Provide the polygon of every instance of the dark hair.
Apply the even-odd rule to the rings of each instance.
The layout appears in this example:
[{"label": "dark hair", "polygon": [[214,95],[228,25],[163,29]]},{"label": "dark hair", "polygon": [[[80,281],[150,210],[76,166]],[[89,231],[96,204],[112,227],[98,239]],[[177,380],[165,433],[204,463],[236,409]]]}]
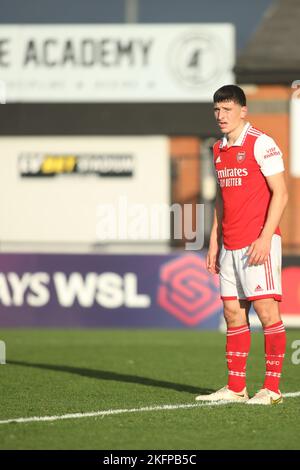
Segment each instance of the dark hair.
[{"label": "dark hair", "polygon": [[241,106],[246,106],[246,97],[244,92],[239,86],[235,85],[225,85],[218,89],[214,94],[213,99],[214,103],[222,102],[227,101],[232,101],[240,105]]}]

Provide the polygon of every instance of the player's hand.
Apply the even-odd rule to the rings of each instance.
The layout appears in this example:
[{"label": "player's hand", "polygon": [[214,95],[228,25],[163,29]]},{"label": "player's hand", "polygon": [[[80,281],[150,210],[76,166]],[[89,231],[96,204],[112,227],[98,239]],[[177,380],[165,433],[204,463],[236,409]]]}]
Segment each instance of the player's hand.
[{"label": "player's hand", "polygon": [[262,237],[260,237],[252,243],[249,248],[246,254],[248,257],[248,265],[250,266],[257,265],[261,265],[265,263],[270,253],[271,245],[271,239]]},{"label": "player's hand", "polygon": [[213,274],[218,274],[220,270],[220,267],[218,263],[220,250],[218,245],[210,245],[209,248],[207,255],[206,262],[206,266],[208,271]]}]

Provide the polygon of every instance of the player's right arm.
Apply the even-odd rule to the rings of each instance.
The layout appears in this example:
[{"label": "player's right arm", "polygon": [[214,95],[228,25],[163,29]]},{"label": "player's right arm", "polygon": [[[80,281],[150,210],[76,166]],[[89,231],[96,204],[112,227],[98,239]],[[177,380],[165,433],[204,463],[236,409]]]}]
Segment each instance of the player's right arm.
[{"label": "player's right arm", "polygon": [[210,237],[210,240],[206,263],[208,271],[216,275],[219,271],[219,267],[218,260],[221,247],[222,243],[222,227],[223,209],[223,205],[222,198],[219,186],[217,186],[216,202],[215,203],[213,224]]}]

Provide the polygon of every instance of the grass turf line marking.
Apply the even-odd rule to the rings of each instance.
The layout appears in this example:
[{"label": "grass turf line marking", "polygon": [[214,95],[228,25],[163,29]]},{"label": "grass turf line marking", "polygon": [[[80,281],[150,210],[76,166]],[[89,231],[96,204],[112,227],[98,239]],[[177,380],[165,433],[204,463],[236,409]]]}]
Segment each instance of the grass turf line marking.
[{"label": "grass turf line marking", "polygon": [[[229,401],[221,400],[222,401],[196,404],[188,404],[170,405],[154,406],[126,409],[116,409],[106,410],[94,412],[78,413],[74,413],[62,415],[52,416],[39,416],[23,418],[15,418],[4,420],[0,420],[0,424],[21,423],[64,420],[65,419],[73,419],[105,416],[119,414],[138,412],[153,411],[173,410],[195,408],[205,407],[212,406],[218,406],[231,404],[233,403]],[[283,394],[283,397],[288,398],[300,397],[300,391],[298,392],[292,392]]]},{"label": "grass turf line marking", "polygon": [[137,408],[125,409],[113,409],[94,412],[79,413],[75,413],[55,416],[50,416],[38,417],[19,418],[4,420],[0,421],[0,424],[19,423],[37,422],[44,421],[54,421],[66,419],[73,419],[104,416],[118,414],[138,412],[153,411],[174,410],[181,409],[196,408],[206,406],[216,406],[230,403],[227,401],[217,401],[219,402],[214,402],[199,404],[187,404],[171,405],[153,406]]},{"label": "grass turf line marking", "polygon": [[300,392],[291,392],[289,393],[283,393],[282,396],[288,398],[298,397],[300,396]]}]

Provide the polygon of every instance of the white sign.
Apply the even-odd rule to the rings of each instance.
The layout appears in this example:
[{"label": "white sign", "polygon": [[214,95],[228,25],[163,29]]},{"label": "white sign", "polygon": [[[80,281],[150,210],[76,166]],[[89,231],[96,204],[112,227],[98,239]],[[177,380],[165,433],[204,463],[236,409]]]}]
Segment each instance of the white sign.
[{"label": "white sign", "polygon": [[[137,222],[137,208],[151,213],[153,205],[169,207],[170,197],[169,139],[165,137],[72,137],[50,136],[52,137],[0,137],[0,242],[5,243],[88,243],[86,244],[134,241],[132,234],[132,224]],[[156,241],[166,241],[169,235],[169,223],[167,219],[166,227],[157,234]],[[120,218],[118,230],[107,234],[102,232],[111,228],[115,220]],[[149,234],[148,240],[146,235],[142,242],[152,241]]]},{"label": "white sign", "polygon": [[234,82],[233,68],[235,57],[235,33],[233,24],[206,24],[114,25],[63,25],[18,25],[0,26],[0,80],[6,84],[6,102],[134,102],[211,101],[214,91],[222,85]]}]

